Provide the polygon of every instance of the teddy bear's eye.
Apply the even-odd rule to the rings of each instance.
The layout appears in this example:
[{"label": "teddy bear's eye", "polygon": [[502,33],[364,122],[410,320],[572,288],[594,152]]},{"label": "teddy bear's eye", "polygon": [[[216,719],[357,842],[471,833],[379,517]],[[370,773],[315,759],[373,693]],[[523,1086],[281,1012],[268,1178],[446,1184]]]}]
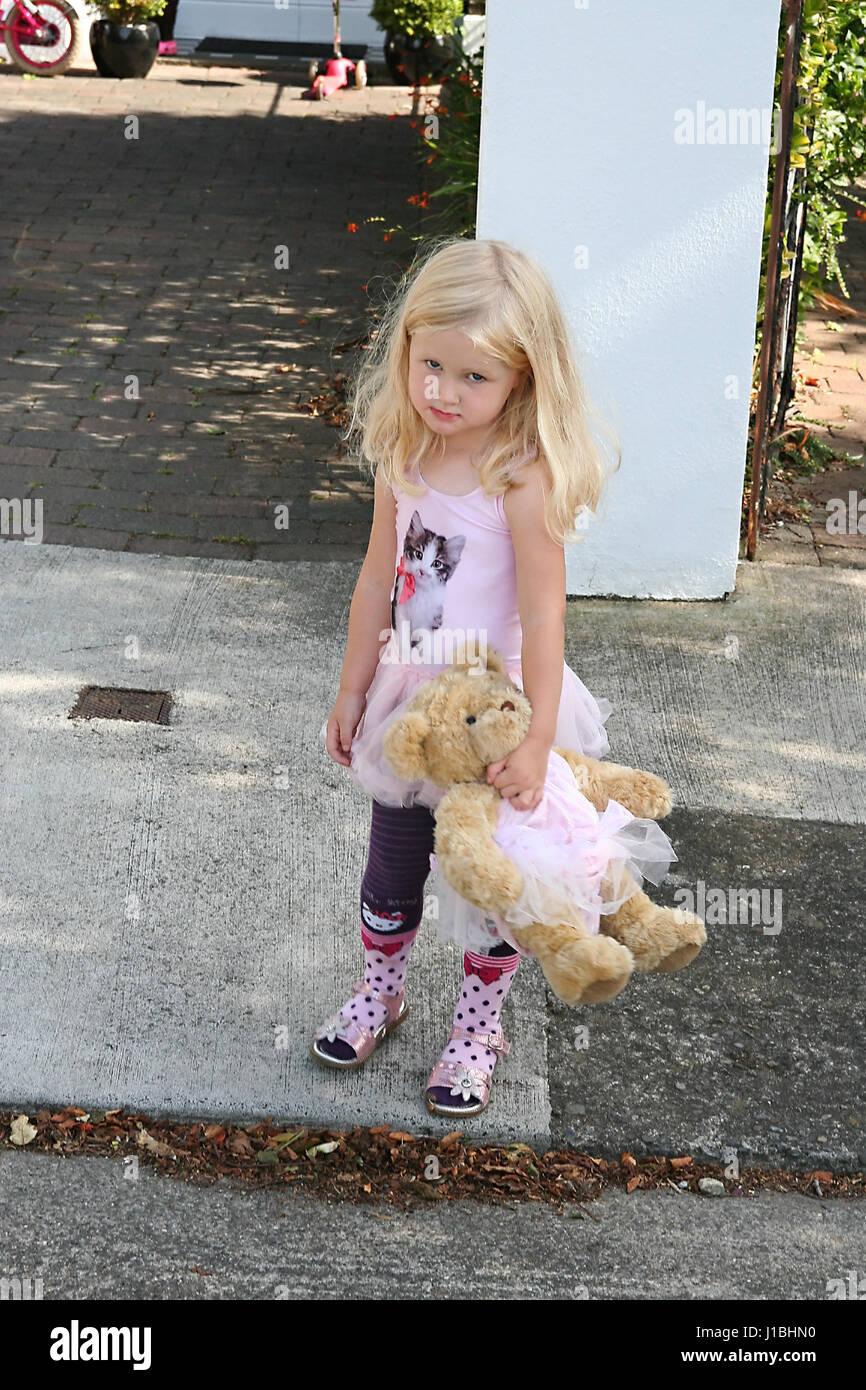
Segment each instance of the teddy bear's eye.
[{"label": "teddy bear's eye", "polygon": [[466,724],[472,724],[477,721],[475,715],[470,715],[466,717]]}]

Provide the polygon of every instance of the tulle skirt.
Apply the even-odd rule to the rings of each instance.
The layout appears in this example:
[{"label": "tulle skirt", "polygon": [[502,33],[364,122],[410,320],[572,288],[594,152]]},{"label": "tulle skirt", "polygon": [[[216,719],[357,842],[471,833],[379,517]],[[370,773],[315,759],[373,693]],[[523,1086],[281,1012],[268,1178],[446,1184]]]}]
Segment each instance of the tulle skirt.
[{"label": "tulle skirt", "polygon": [[[401,716],[421,685],[437,676],[444,669],[442,665],[414,664],[381,659],[368,692],[365,709],[350,750],[351,766],[346,770],[358,786],[377,801],[390,806],[424,805],[433,810],[447,790],[425,780],[406,781],[396,774],[384,756],[383,743],[390,724]],[[595,699],[569,666],[564,664],[562,688],[554,743],[574,751],[595,757],[603,757],[610,749],[604,724],[612,711],[610,701]],[[506,664],[507,673],[519,688],[523,689],[521,662]],[[324,744],[326,736],[326,722],[318,735]]]},{"label": "tulle skirt", "polygon": [[[524,956],[532,953],[513,936],[512,931],[536,923],[576,925],[592,936],[599,933],[601,915],[614,913],[648,880],[658,885],[677,856],[667,835],[651,819],[637,818],[613,799],[601,813],[582,795],[570,767],[558,754],[551,753],[544,795],[534,811],[519,811],[503,799],[493,840],[522,873],[523,889],[519,900],[503,914],[486,914],[461,897],[439,872],[435,919],[438,936],[472,950],[487,951],[504,939]],[[436,854],[431,855],[431,869],[439,869]]]},{"label": "tulle skirt", "polygon": [[[560,756],[552,753],[545,794],[535,812],[517,811],[503,799],[495,840],[521,870],[525,885],[520,899],[504,917],[486,915],[458,895],[439,872],[435,853],[429,856],[435,883],[429,894],[437,935],[464,948],[484,952],[506,940],[524,956],[532,953],[515,940],[509,929],[535,922],[579,922],[589,933],[598,933],[601,913],[612,913],[647,880],[658,884],[677,857],[667,836],[654,821],[635,818],[622,806],[612,800],[600,815],[580,791],[570,767]],[[425,806],[434,811],[447,790],[425,780],[406,781],[396,774],[383,754],[384,738],[392,722],[401,716],[421,685],[439,675],[444,667],[380,659],[350,751],[351,766],[345,769],[359,788],[387,806]],[[593,697],[574,671],[565,663],[555,739],[557,745],[594,757],[604,757],[610,746],[604,725],[613,709],[609,701]],[[521,662],[506,663],[507,674],[523,690]],[[326,722],[318,735],[325,742]]]}]

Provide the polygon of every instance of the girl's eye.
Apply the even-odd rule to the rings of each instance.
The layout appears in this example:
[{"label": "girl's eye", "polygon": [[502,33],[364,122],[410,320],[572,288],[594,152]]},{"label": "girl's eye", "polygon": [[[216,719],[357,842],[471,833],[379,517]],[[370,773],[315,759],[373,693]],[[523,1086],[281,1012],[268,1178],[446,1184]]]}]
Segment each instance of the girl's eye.
[{"label": "girl's eye", "polygon": [[[425,365],[434,369],[438,369],[442,366],[436,359],[425,359]],[[480,382],[486,380],[482,373],[475,372],[471,372],[467,375],[477,378]]]}]

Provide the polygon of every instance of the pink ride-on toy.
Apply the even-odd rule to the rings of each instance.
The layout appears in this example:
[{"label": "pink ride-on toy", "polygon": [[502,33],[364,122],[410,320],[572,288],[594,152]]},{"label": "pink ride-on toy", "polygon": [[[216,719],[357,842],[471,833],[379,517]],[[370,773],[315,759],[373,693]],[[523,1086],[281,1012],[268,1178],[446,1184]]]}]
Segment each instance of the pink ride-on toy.
[{"label": "pink ride-on toy", "polygon": [[367,74],[366,65],[362,59],[356,63],[342,56],[340,43],[339,20],[340,0],[332,0],[334,16],[334,44],[332,57],[318,62],[311,62],[308,75],[311,86],[303,95],[322,100],[340,88],[351,86],[362,88],[367,85]]}]

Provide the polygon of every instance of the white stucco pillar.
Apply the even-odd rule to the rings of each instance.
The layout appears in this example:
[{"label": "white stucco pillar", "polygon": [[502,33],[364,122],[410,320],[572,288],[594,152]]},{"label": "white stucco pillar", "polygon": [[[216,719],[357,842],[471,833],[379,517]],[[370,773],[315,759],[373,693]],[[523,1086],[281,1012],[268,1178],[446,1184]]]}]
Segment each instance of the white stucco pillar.
[{"label": "white stucco pillar", "polygon": [[477,235],[504,239],[539,258],[558,290],[577,337],[586,387],[619,434],[624,459],[599,518],[566,553],[569,594],[667,598],[718,598],[735,587],[764,208],[771,139],[773,87],[780,0],[532,0],[488,0]]}]

